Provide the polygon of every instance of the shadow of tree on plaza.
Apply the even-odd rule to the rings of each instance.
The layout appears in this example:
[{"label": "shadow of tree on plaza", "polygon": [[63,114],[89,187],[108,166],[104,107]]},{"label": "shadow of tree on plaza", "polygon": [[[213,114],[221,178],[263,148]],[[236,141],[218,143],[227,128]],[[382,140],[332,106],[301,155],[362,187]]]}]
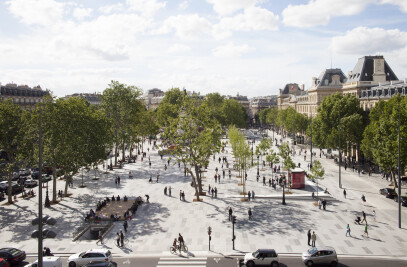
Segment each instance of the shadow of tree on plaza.
[{"label": "shadow of tree on plaza", "polygon": [[159,203],[143,203],[138,209],[136,213],[136,219],[135,217],[137,232],[137,236],[146,236],[154,234],[161,232],[167,232],[166,228],[164,228],[165,221],[170,215],[168,208]]}]

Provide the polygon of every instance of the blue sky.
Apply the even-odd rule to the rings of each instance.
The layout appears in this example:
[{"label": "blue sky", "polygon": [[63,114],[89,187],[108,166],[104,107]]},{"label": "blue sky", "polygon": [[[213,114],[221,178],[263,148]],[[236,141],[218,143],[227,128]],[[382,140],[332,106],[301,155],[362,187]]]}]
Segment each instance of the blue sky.
[{"label": "blue sky", "polygon": [[367,55],[383,54],[399,79],[407,78],[407,0],[199,0],[1,0],[0,5],[0,83],[5,84],[11,82],[33,86],[40,85],[53,91],[54,95],[59,96],[80,92],[102,92],[112,79],[144,89],[157,88],[166,90],[172,87],[178,87],[202,93],[217,92],[223,94],[255,96],[276,94],[288,81],[304,84],[306,89],[310,87],[313,76],[317,76],[327,67],[341,68],[346,75],[353,68],[358,58]]}]

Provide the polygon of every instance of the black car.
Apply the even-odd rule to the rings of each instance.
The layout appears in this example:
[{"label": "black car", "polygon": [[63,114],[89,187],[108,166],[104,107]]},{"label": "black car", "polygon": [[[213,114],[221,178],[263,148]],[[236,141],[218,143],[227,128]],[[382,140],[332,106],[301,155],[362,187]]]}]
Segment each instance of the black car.
[{"label": "black car", "polygon": [[[401,205],[407,207],[407,196],[401,196]],[[398,202],[398,198],[397,195],[394,199],[395,202]]]},{"label": "black car", "polygon": [[15,248],[1,248],[0,251],[0,258],[3,258],[7,260],[11,265],[19,263],[26,259],[26,254],[25,252]]},{"label": "black car", "polygon": [[[20,184],[13,182],[12,183],[12,194],[14,194],[22,192],[22,186]],[[4,183],[2,182],[0,185],[0,192],[4,192],[6,195],[8,192],[8,182]]]},{"label": "black car", "polygon": [[382,188],[384,189],[380,189],[380,194],[387,196],[385,197],[388,198],[392,198],[392,199],[397,196],[397,195],[394,189],[390,188]]},{"label": "black car", "polygon": [[34,179],[39,179],[39,169],[37,168],[33,170],[31,174],[31,177]]}]

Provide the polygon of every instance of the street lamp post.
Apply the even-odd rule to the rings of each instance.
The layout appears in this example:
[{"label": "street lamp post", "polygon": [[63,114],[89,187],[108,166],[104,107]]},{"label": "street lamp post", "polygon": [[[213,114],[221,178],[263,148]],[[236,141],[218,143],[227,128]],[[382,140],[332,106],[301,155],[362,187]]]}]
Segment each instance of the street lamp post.
[{"label": "street lamp post", "polygon": [[[401,186],[400,167],[400,107],[401,106],[399,106],[398,131],[398,197],[398,219],[399,223],[398,227],[401,228]],[[399,104],[400,105],[400,102]]]},{"label": "street lamp post", "polygon": [[311,155],[311,159],[310,168],[312,168],[313,162],[313,156],[312,147],[313,149],[312,142],[312,114],[311,117],[311,145],[310,149]]},{"label": "street lamp post", "polygon": [[283,184],[283,192],[282,205],[286,205],[285,196],[285,179],[284,177]]},{"label": "street lamp post", "polygon": [[257,169],[257,175],[259,175],[259,155],[257,155],[257,159],[258,163],[257,166],[258,164]]},{"label": "street lamp post", "polygon": [[338,136],[339,140],[338,144],[339,160],[338,158],[339,172],[339,188],[342,188],[341,179],[341,140],[340,138],[341,134],[340,117],[339,115],[339,121],[338,128],[339,132]]},{"label": "street lamp post", "polygon": [[211,237],[212,229],[209,225],[208,229],[209,243],[209,252],[211,250],[210,245],[211,241]]},{"label": "street lamp post", "polygon": [[253,148],[254,142],[252,139],[252,156],[251,163],[253,166],[253,150],[254,152]]}]

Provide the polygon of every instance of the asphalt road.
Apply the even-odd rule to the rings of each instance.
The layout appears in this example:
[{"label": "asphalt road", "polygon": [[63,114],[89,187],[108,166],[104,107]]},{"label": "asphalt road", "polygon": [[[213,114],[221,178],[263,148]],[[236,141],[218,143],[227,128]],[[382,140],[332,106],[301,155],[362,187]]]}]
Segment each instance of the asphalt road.
[{"label": "asphalt road", "polygon": [[[158,257],[118,257],[114,258],[114,264],[119,267],[125,266],[138,267],[149,267],[172,266],[176,267],[183,266],[188,266],[225,267],[239,267],[239,260],[243,257],[225,257],[221,256],[217,257],[208,257],[206,261],[206,265],[199,265],[200,259],[195,261],[188,262],[187,259],[180,257],[179,259],[186,262],[180,263],[179,261],[169,262],[163,262],[163,258]],[[370,257],[354,258],[343,258],[339,257],[338,267],[381,267],[385,266],[394,267],[403,267],[407,266],[407,261],[396,259],[386,259]],[[299,266],[302,267],[306,266],[302,262],[300,256],[292,257],[280,256],[280,267],[295,267]],[[62,257],[63,267],[67,267],[67,257]],[[35,258],[27,258],[27,262],[33,262]],[[24,264],[19,265],[24,267]]]}]

